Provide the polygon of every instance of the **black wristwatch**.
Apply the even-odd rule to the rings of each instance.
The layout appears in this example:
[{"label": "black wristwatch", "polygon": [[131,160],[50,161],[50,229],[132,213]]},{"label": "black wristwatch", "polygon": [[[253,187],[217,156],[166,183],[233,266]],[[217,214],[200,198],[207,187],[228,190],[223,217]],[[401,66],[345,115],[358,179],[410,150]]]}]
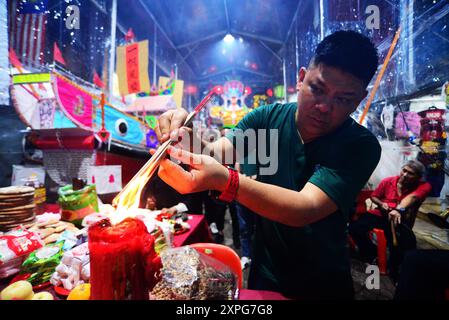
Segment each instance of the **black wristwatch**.
[{"label": "black wristwatch", "polygon": [[400,214],[404,214],[406,212],[406,208],[398,208],[400,209],[396,209]]}]

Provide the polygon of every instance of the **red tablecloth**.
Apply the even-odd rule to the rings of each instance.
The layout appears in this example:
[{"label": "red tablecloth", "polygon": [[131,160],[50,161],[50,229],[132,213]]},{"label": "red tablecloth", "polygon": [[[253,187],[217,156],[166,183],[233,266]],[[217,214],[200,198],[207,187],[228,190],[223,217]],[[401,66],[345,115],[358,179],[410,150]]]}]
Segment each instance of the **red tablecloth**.
[{"label": "red tablecloth", "polygon": [[204,215],[198,215],[194,214],[189,216],[188,214],[189,218],[188,222],[190,226],[190,230],[182,234],[174,236],[173,245],[175,247],[185,246],[186,245],[196,243],[213,242],[213,240],[206,220]]}]

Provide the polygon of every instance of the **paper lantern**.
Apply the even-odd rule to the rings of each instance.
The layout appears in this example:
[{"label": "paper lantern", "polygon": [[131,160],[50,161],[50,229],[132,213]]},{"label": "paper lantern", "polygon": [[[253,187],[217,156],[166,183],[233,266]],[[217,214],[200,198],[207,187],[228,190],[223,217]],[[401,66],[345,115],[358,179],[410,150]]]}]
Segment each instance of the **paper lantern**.
[{"label": "paper lantern", "polygon": [[198,90],[198,88],[194,85],[188,85],[186,88],[186,93],[190,95],[194,95],[197,94]]}]

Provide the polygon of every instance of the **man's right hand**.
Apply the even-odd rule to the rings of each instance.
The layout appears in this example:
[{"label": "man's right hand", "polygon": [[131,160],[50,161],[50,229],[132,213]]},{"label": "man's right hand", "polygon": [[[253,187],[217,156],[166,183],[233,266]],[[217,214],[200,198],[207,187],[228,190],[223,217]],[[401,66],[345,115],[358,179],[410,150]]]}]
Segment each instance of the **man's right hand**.
[{"label": "man's right hand", "polygon": [[387,212],[389,212],[391,208],[389,206],[387,203],[383,202],[381,207],[383,208],[381,209]]},{"label": "man's right hand", "polygon": [[156,133],[160,143],[164,142],[170,138],[174,140],[186,133],[191,134],[192,128],[182,127],[188,115],[187,111],[183,109],[177,109],[175,110],[170,110],[164,113],[159,117],[158,122],[155,128]]},{"label": "man's right hand", "polygon": [[395,226],[401,223],[401,213],[394,209],[388,213],[388,218],[390,221],[392,220]]}]

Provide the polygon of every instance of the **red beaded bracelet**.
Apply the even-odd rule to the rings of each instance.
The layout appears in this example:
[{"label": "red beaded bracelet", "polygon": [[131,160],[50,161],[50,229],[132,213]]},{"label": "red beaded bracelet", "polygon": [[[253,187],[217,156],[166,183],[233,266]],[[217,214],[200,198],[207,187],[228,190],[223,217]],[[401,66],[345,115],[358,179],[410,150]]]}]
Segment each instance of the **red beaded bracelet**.
[{"label": "red beaded bracelet", "polygon": [[225,190],[218,196],[218,200],[229,203],[233,201],[236,197],[239,185],[239,175],[237,171],[233,169],[228,167],[229,173],[229,179]]}]

